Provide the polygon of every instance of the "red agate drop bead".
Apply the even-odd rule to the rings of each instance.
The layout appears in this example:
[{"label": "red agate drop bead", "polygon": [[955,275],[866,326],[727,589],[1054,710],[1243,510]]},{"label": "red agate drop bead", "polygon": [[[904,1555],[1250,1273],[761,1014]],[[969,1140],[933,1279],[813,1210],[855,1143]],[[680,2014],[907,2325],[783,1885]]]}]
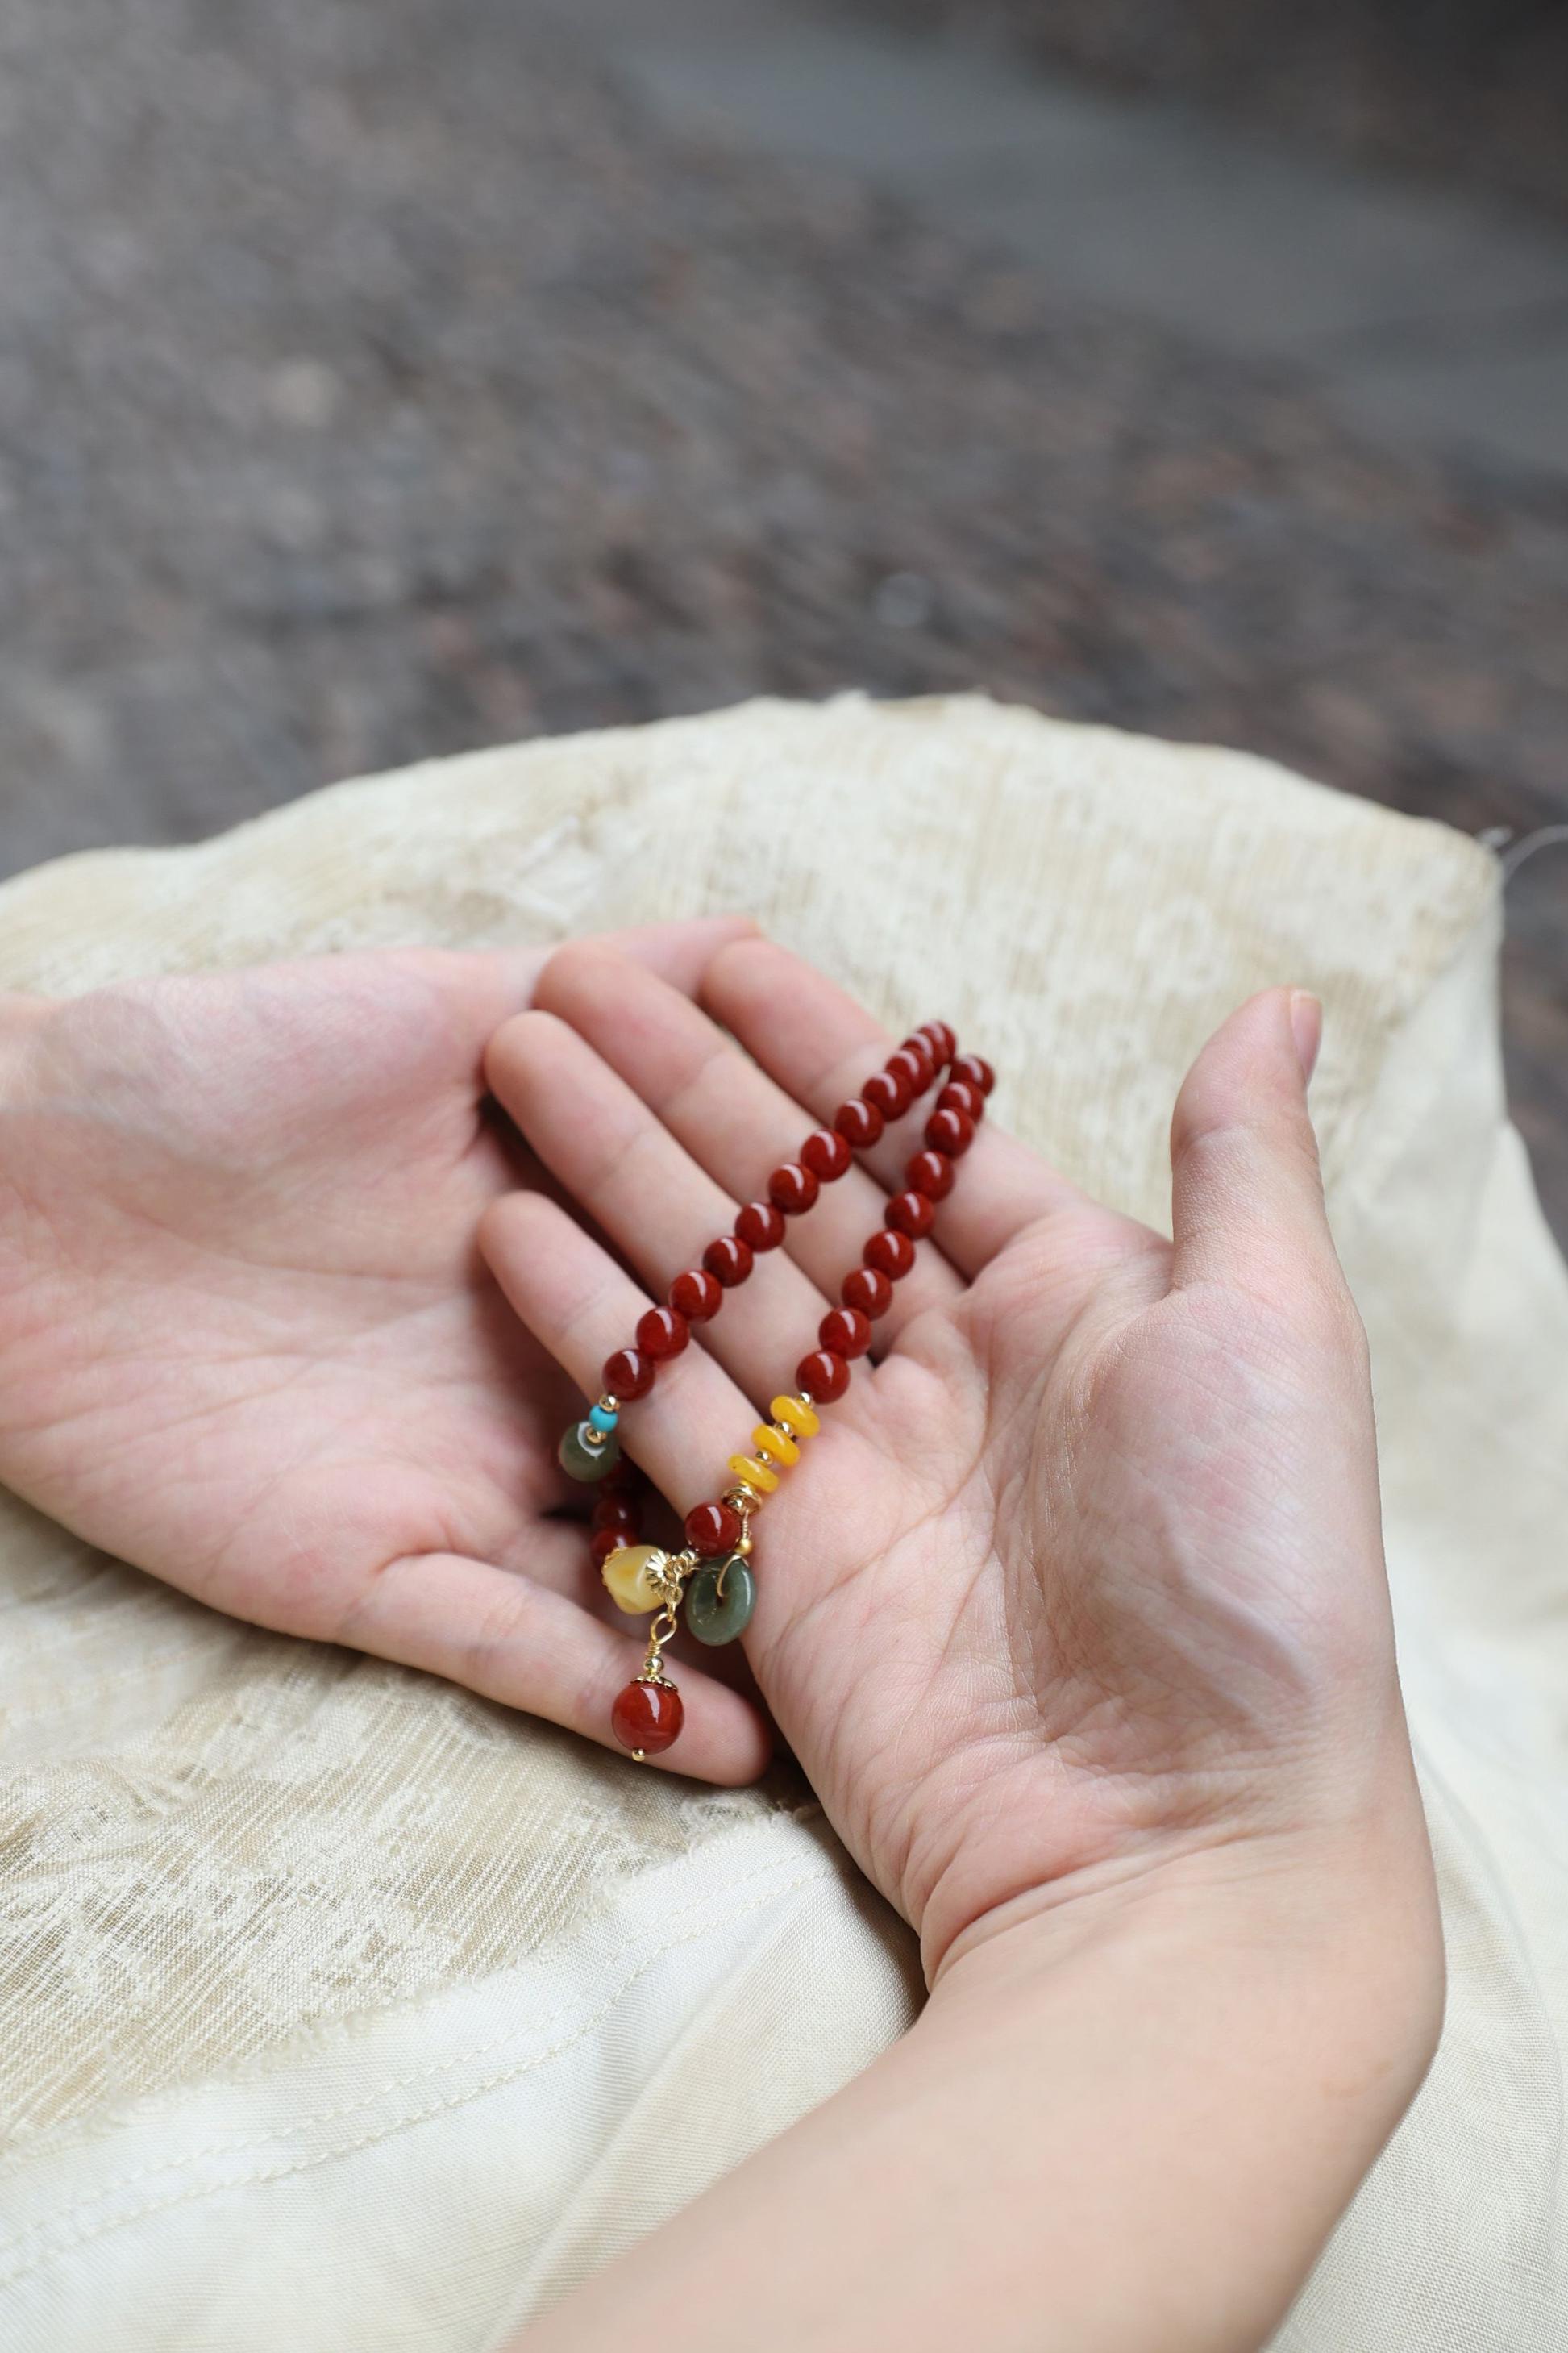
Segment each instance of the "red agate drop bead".
[{"label": "red agate drop bead", "polygon": [[672,1683],[638,1679],[627,1684],[617,1696],[612,1711],[612,1728],[618,1743],[629,1751],[655,1755],[667,1750],[678,1737],[683,1725],[684,1707],[677,1687]]}]

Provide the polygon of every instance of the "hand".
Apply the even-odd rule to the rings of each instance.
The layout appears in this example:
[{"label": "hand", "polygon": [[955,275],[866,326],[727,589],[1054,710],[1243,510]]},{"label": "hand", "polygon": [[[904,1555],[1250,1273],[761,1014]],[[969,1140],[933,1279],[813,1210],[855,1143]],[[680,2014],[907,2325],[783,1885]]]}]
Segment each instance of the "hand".
[{"label": "hand", "polygon": [[[237,1617],[417,1665],[602,1738],[611,1701],[640,1655],[628,1626],[607,1625],[582,1524],[555,1515],[584,1494],[557,1468],[554,1447],[574,1399],[551,1356],[508,1315],[474,1248],[479,1213],[510,1187],[536,1180],[484,1104],[482,1050],[500,1021],[528,1001],[543,954],[351,955],[108,988],[73,1002],[0,1005],[0,1480],[84,1537]],[[750,1704],[718,1683],[704,1691],[705,1767],[715,1778],[751,1778],[765,1758],[768,1738]],[[723,920],[626,936],[637,969],[689,987],[716,944],[750,926]]]},{"label": "hand", "polygon": [[[758,1602],[746,1646],[761,1688],[851,1852],[922,1936],[930,1973],[1020,1914],[1196,1855],[1244,1871],[1337,1837],[1392,1861],[1382,1879],[1433,1950],[1429,1868],[1394,1669],[1364,1342],[1330,1241],[1304,1090],[1318,1040],[1315,1000],[1274,990],[1242,1008],[1203,1051],[1180,1092],[1173,1133],[1174,1243],[1084,1196],[988,1118],[849,1390],[757,1520]],[[809,967],[759,939],[726,945],[706,972],[703,1002],[755,1060],[744,1060],[688,998],[592,944],[563,950],[489,1051],[490,1081],[536,1153],[642,1282],[540,1191],[501,1199],[485,1215],[482,1245],[524,1324],[587,1393],[646,1305],[889,1050],[879,1027]],[[905,1131],[832,1188],[625,1418],[623,1439],[679,1510],[722,1490],[725,1463],[808,1348],[913,1142]],[[686,1690],[688,1729],[664,1763],[700,1772],[705,1694]]]}]

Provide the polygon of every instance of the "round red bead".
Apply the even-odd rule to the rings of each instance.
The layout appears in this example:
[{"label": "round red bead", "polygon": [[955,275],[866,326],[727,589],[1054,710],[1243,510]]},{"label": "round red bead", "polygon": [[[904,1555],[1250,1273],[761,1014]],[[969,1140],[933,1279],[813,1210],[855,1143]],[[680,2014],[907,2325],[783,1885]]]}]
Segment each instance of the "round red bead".
[{"label": "round red bead", "polygon": [[925,1195],[909,1189],[889,1199],[885,1215],[889,1225],[915,1240],[929,1231],[934,1218],[934,1205]]},{"label": "round red bead", "polygon": [[899,1050],[901,1055],[912,1056],[917,1071],[916,1092],[924,1092],[931,1084],[935,1075],[936,1059],[929,1039],[917,1031],[904,1039]]},{"label": "round red bead", "polygon": [[625,1528],[607,1526],[595,1530],[590,1538],[590,1553],[595,1564],[602,1565],[611,1553],[627,1545],[630,1532]]},{"label": "round red bead", "polygon": [[908,1109],[911,1098],[910,1091],[901,1079],[889,1070],[882,1070],[869,1077],[861,1089],[861,1098],[888,1119],[896,1119]]},{"label": "round red bead", "polygon": [[716,1277],[707,1270],[696,1269],[682,1272],[672,1282],[668,1295],[669,1306],[690,1322],[702,1322],[710,1319],[717,1313],[721,1303],[722,1290]]},{"label": "round red bead", "polygon": [[635,1349],[624,1349],[608,1356],[602,1367],[601,1376],[605,1391],[623,1402],[636,1399],[645,1395],[653,1386],[655,1367],[651,1357]]},{"label": "round red bead", "polygon": [[895,1282],[909,1272],[914,1262],[915,1253],[913,1242],[907,1234],[889,1227],[878,1231],[868,1238],[863,1251],[865,1264]]},{"label": "round red bead", "polygon": [[941,1069],[950,1063],[957,1049],[957,1039],[952,1026],[944,1021],[938,1020],[923,1025],[921,1033],[931,1041],[937,1068]]},{"label": "round red bead", "polygon": [[679,1736],[684,1722],[684,1708],[678,1689],[671,1683],[635,1681],[624,1688],[614,1704],[611,1722],[616,1739],[627,1750],[654,1756],[667,1750]]},{"label": "round red bead", "polygon": [[849,1144],[836,1129],[825,1128],[814,1132],[805,1138],[800,1152],[801,1162],[809,1172],[824,1182],[832,1182],[842,1176],[851,1166],[852,1155]]},{"label": "round red bead", "polygon": [[905,1087],[908,1101],[912,1102],[924,1092],[932,1075],[929,1057],[921,1055],[908,1046],[896,1049],[884,1067],[887,1072],[900,1082]]},{"label": "round red bead", "polygon": [[860,1097],[854,1097],[840,1105],[834,1117],[834,1127],[854,1149],[862,1150],[874,1145],[881,1136],[885,1124],[883,1113]]},{"label": "round red bead", "polygon": [[643,1474],[629,1456],[623,1454],[599,1482],[600,1498],[616,1495],[637,1496],[646,1483]]},{"label": "round red bead", "polygon": [[747,1241],[735,1234],[717,1238],[703,1252],[703,1267],[726,1289],[743,1283],[752,1271],[752,1251]]},{"label": "round red bead", "polygon": [[745,1205],[738,1213],[735,1222],[735,1234],[752,1251],[763,1253],[778,1247],[784,1238],[785,1221],[781,1210],[771,1201],[758,1201]]},{"label": "round red bead", "polygon": [[637,1321],[635,1336],[639,1348],[657,1361],[671,1358],[684,1350],[689,1340],[689,1328],[685,1316],[667,1305],[649,1309]]},{"label": "round red bead", "polygon": [[944,1198],[952,1187],[955,1173],[952,1162],[947,1154],[932,1149],[928,1149],[913,1155],[907,1164],[904,1174],[907,1187],[934,1201]]},{"label": "round red bead", "polygon": [[957,1057],[952,1063],[951,1073],[952,1080],[967,1082],[976,1086],[983,1096],[989,1096],[994,1084],[994,1073],[990,1063],[975,1053],[965,1053]]},{"label": "round red bead", "polygon": [[684,1531],[688,1542],[694,1551],[704,1557],[731,1553],[742,1536],[744,1526],[741,1514],[730,1504],[710,1501],[695,1506],[685,1517]]},{"label": "round red bead", "polygon": [[933,1112],[925,1124],[924,1140],[928,1146],[954,1158],[967,1151],[975,1137],[974,1122],[963,1112],[953,1107]]},{"label": "round red bead", "polygon": [[624,1494],[613,1493],[608,1495],[601,1494],[594,1506],[591,1517],[595,1530],[609,1529],[632,1530],[639,1526],[641,1514],[638,1504]]},{"label": "round red bead", "polygon": [[845,1304],[873,1319],[886,1313],[892,1300],[892,1284],[886,1274],[870,1266],[860,1266],[851,1271],[841,1284],[841,1298]]},{"label": "round red bead", "polygon": [[773,1205],[787,1216],[800,1214],[812,1207],[818,1196],[819,1181],[810,1169],[798,1163],[786,1163],[776,1168],[768,1178],[768,1191]]},{"label": "round red bead", "polygon": [[977,1123],[983,1115],[985,1099],[973,1083],[965,1081],[950,1081],[941,1091],[936,1099],[934,1110],[956,1109],[961,1111]]},{"label": "round red bead", "polygon": [[863,1312],[840,1306],[826,1314],[819,1326],[818,1338],[823,1349],[846,1359],[853,1359],[864,1355],[870,1345],[871,1329],[869,1320]]},{"label": "round red bead", "polygon": [[842,1356],[824,1347],[803,1357],[796,1368],[797,1387],[817,1401],[832,1401],[841,1397],[848,1387],[850,1378],[849,1366]]}]

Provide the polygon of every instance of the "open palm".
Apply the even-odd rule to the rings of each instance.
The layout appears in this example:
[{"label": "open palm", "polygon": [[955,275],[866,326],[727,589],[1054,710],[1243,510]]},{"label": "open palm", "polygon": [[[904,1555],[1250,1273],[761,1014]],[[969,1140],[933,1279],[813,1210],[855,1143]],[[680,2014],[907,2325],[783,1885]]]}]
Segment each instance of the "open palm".
[{"label": "open palm", "polygon": [[[1175,1244],[1087,1198],[988,1121],[849,1389],[757,1524],[758,1607],[745,1643],[761,1688],[857,1859],[921,1931],[931,1967],[982,1916],[1087,1873],[1124,1873],[1184,1846],[1290,1831],[1414,1795],[1393,1670],[1364,1345],[1329,1240],[1305,1097],[1316,1008],[1278,990],[1244,1007],[1208,1046],[1182,1091],[1173,1135]],[[522,1319],[588,1391],[642,1311],[889,1050],[872,1019],[799,962],[754,939],[721,949],[702,984],[706,1005],[754,1058],[745,1060],[690,1001],[588,946],[563,951],[490,1050],[491,1080],[536,1152],[641,1276],[647,1290],[544,1196],[511,1197],[488,1212],[483,1245]],[[680,1510],[722,1490],[726,1461],[814,1339],[916,1138],[892,1135],[806,1215],[624,1420],[626,1442]],[[708,1770],[711,1735],[682,1665],[688,1729],[662,1764]]]},{"label": "open palm", "polygon": [[[401,952],[316,959],[222,976],[127,984],[64,1004],[7,1007],[0,1113],[0,1480],[83,1536],[239,1618],[426,1666],[503,1700],[602,1735],[605,1707],[637,1657],[630,1630],[605,1623],[580,1522],[556,1516],[581,1497],[554,1462],[571,1391],[552,1357],[507,1314],[475,1246],[485,1206],[534,1173],[484,1104],[483,1049],[497,1025],[528,1001],[544,955]],[[745,926],[721,921],[628,936],[625,944],[668,986],[689,988],[716,944]],[[716,1683],[710,1715],[728,1728],[728,1770],[742,1778],[760,1767],[767,1739],[750,1704]]]}]

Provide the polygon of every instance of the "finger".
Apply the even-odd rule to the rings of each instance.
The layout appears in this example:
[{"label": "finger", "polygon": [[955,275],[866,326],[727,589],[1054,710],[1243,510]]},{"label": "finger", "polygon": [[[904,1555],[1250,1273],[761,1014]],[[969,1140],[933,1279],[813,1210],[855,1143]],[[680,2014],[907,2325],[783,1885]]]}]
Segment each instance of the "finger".
[{"label": "finger", "polygon": [[[647,1294],[566,1212],[542,1195],[519,1192],[492,1204],[479,1224],[480,1249],[516,1314],[590,1398],[604,1390],[603,1364],[607,1355],[629,1344],[638,1318],[651,1303]],[[621,1443],[680,1514],[734,1482],[728,1458],[745,1450],[758,1413],[731,1378],[701,1346],[691,1346],[660,1365],[652,1390],[628,1406],[618,1433]]]},{"label": "finger", "polygon": [[1171,1276],[1174,1288],[1211,1282],[1278,1297],[1282,1281],[1298,1283],[1302,1271],[1342,1290],[1325,1210],[1316,1140],[1307,1104],[1307,1088],[1321,1036],[1321,1006],[1308,992],[1277,988],[1252,998],[1227,1019],[1201,1051],[1179,1092],[1172,1124],[1173,1254]]},{"label": "finger", "polygon": [[[486,1062],[490,1085],[543,1166],[629,1263],[656,1300],[664,1300],[676,1275],[700,1267],[704,1245],[732,1228],[738,1205],[697,1163],[635,1092],[574,1029],[551,1013],[536,1011],[516,1016],[497,1033]],[[722,1313],[700,1327],[700,1341],[750,1396],[767,1398],[789,1384],[790,1368],[812,1347],[829,1303],[799,1266],[781,1250],[760,1256],[746,1284],[722,1294]],[[629,1344],[633,1328],[628,1323],[619,1339]]]},{"label": "finger", "polygon": [[[584,942],[553,958],[539,984],[537,1002],[573,1024],[732,1199],[764,1198],[770,1170],[795,1157],[813,1120],[784,1090],[742,1054],[686,997],[652,980],[634,983],[624,962]],[[884,1224],[888,1196],[874,1177],[858,1165],[822,1190],[810,1213],[790,1221],[784,1246],[829,1303],[837,1303],[844,1278],[858,1264],[868,1238]],[[957,1297],[963,1284],[929,1242],[895,1290],[891,1305],[877,1327],[878,1345],[888,1345],[918,1313]]]},{"label": "finger", "polygon": [[[645,1643],[593,1618],[573,1602],[524,1577],[458,1555],[426,1554],[396,1558],[377,1575],[339,1639],[374,1655],[437,1674],[488,1698],[546,1719],[620,1752],[610,1727],[611,1710],[618,1692],[642,1670]],[[678,1679],[687,1713],[678,1751],[647,1760],[663,1769],[726,1786],[749,1784],[766,1768],[772,1738],[758,1710],[736,1691],[696,1667],[683,1663]]]},{"label": "finger", "polygon": [[[758,934],[717,950],[701,985],[700,1001],[776,1080],[819,1118],[826,1119],[898,1041],[867,1011],[805,961]],[[950,1261],[971,1278],[1023,1229],[1051,1211],[1081,1200],[1081,1195],[1036,1154],[995,1125],[988,1112],[962,1166],[952,1193],[938,1206],[933,1236]],[[918,1110],[889,1133],[867,1159],[886,1186],[897,1187],[908,1155],[919,1148],[922,1121]]]},{"label": "finger", "polygon": [[[538,947],[475,951],[423,948],[366,952],[366,955],[335,959],[340,975],[362,963],[397,964],[426,975],[457,1018],[450,1044],[466,1072],[479,1067],[491,1035],[508,1017],[533,1002],[537,983],[560,945],[553,943]],[[600,935],[604,944],[679,991],[693,997],[708,965],[721,947],[756,932],[753,920],[742,915],[721,915],[668,923],[633,927]]]}]

